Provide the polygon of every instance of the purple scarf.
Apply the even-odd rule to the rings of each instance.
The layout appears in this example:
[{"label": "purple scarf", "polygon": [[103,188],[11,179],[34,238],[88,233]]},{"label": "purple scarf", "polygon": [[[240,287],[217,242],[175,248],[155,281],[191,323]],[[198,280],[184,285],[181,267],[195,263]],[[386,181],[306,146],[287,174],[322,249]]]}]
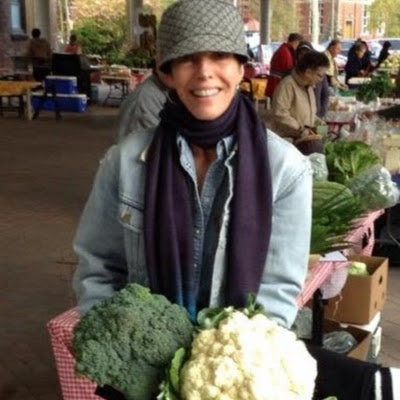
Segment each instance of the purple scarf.
[{"label": "purple scarf", "polygon": [[265,126],[257,115],[252,103],[239,93],[224,114],[214,121],[201,121],[194,118],[176,96],[173,101],[169,100],[160,114],[161,121],[150,149],[146,184],[144,226],[145,234],[147,267],[152,291],[163,294],[172,301],[185,306],[192,316],[196,315],[196,293],[193,262],[193,219],[189,185],[189,178],[180,165],[176,138],[177,132],[183,135],[189,143],[205,148],[215,146],[218,141],[231,134],[235,134],[238,145],[237,162],[235,169],[234,194],[230,221],[227,252],[228,256],[225,291],[225,305],[244,306],[249,293],[258,293],[269,245],[272,220],[272,186],[268,156]]}]

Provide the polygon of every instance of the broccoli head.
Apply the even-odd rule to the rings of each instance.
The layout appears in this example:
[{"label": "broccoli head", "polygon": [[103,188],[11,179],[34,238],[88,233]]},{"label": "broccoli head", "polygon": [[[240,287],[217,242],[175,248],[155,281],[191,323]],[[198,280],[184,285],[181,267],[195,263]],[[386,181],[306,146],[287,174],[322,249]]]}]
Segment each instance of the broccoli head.
[{"label": "broccoli head", "polygon": [[187,312],[183,307],[173,304],[165,297],[161,295],[152,294],[149,289],[137,284],[130,284],[110,298],[100,302],[82,316],[74,331],[73,348],[76,361],[76,373],[87,377],[102,386],[107,384],[124,393],[127,400],[150,400],[157,392],[165,370],[177,349],[181,347],[190,348],[194,329]]}]

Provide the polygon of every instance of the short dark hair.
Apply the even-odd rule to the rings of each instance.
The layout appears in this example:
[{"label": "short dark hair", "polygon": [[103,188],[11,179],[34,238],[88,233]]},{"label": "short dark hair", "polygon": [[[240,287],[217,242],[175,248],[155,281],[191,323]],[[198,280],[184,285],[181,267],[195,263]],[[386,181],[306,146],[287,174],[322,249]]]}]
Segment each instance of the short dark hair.
[{"label": "short dark hair", "polygon": [[356,41],[353,47],[354,48],[354,52],[361,51],[359,50],[365,49],[367,52],[368,48],[368,47],[366,43],[362,41]]},{"label": "short dark hair", "polygon": [[39,38],[41,36],[41,32],[40,29],[36,28],[34,28],[31,33],[33,38]]},{"label": "short dark hair", "polygon": [[326,67],[327,69],[330,65],[328,57],[324,53],[313,50],[308,52],[301,58],[296,66],[296,72],[305,72],[307,69],[316,70],[321,67]]},{"label": "short dark hair", "polygon": [[342,42],[338,39],[334,39],[330,41],[327,47],[327,49],[330,49],[332,47],[336,46],[336,45],[341,43]]},{"label": "short dark hair", "polygon": [[312,45],[309,41],[301,41],[298,46],[295,52],[296,58],[298,60],[306,53],[314,49]]},{"label": "short dark hair", "polygon": [[303,36],[301,34],[297,33],[290,33],[288,37],[288,42],[299,41],[299,42],[303,40]]},{"label": "short dark hair", "polygon": [[383,46],[383,48],[387,48],[386,49],[391,47],[392,45],[390,41],[384,41]]},{"label": "short dark hair", "polygon": [[70,37],[70,42],[74,42],[77,41],[77,37],[76,34],[71,34]]}]

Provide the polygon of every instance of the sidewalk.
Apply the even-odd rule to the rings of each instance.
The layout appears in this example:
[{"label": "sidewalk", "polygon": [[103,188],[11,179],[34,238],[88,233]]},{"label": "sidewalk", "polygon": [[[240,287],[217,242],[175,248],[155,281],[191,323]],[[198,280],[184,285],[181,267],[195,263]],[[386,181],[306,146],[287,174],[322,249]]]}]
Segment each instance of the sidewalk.
[{"label": "sidewalk", "polygon": [[59,387],[46,326],[48,320],[72,306],[74,301],[70,286],[70,276],[75,264],[75,258],[71,246],[76,224],[85,202],[100,158],[112,143],[112,134],[117,108],[91,107],[86,114],[62,114],[62,121],[56,122],[53,113],[42,112],[38,120],[32,121],[21,120],[13,115],[0,119],[0,207],[2,214],[0,221],[0,250],[2,255],[0,266],[0,400],[53,400],[60,399]]}]

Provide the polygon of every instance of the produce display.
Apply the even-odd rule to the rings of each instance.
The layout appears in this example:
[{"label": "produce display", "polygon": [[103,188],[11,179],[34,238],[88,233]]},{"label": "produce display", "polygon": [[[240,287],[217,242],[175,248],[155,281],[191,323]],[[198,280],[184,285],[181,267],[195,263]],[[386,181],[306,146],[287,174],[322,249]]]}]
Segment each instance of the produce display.
[{"label": "produce display", "polygon": [[346,241],[346,237],[349,231],[356,227],[356,220],[365,214],[365,210],[359,198],[353,195],[350,189],[343,185],[335,182],[327,181],[314,181],[313,186],[312,225],[310,252],[313,254],[325,254],[333,251],[342,250],[351,247],[352,243]]},{"label": "produce display", "polygon": [[388,58],[380,65],[380,70],[388,70],[396,74],[400,67],[400,54],[390,54]]},{"label": "produce display", "polygon": [[394,86],[388,74],[383,72],[378,75],[374,75],[368,83],[362,84],[358,87],[356,94],[357,99],[366,103],[374,101],[378,98],[383,97],[388,97],[394,88]]},{"label": "produce display", "polygon": [[101,386],[107,384],[122,392],[127,400],[183,400],[312,400],[317,370],[316,361],[308,352],[304,343],[298,339],[294,333],[280,326],[268,317],[261,306],[255,303],[255,295],[250,295],[247,308],[237,309],[232,307],[203,309],[198,313],[197,322],[191,323],[184,309],[169,302],[164,296],[151,294],[148,289],[136,284],[130,284],[110,298],[104,300],[84,314],[75,329],[73,347],[76,359],[76,373],[88,377]]},{"label": "produce display", "polygon": [[329,173],[329,180],[344,184],[348,183],[349,181],[361,172],[368,169],[373,166],[380,163],[380,157],[372,150],[370,146],[360,141],[336,141],[334,142],[328,142],[325,144],[324,151]]}]

